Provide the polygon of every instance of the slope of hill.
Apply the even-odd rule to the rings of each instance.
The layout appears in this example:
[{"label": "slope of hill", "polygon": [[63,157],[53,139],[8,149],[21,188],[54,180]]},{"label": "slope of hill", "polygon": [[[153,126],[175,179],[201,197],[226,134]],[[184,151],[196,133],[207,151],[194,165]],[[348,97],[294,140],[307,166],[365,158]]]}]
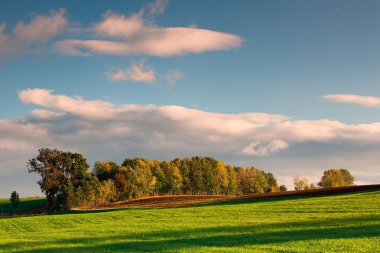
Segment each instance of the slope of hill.
[{"label": "slope of hill", "polygon": [[0,217],[0,252],[126,252],[263,252],[380,252],[380,190],[370,191],[329,196],[309,197],[302,196],[265,199],[236,200],[173,208],[129,208],[113,210],[73,211],[65,214],[24,217]]}]

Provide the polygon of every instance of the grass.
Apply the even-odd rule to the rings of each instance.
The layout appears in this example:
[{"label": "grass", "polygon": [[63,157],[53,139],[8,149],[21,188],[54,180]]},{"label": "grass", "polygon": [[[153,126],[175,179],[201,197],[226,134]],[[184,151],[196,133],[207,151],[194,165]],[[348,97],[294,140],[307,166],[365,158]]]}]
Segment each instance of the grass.
[{"label": "grass", "polygon": [[[37,197],[33,198],[22,198],[20,199],[20,203],[16,210],[16,214],[32,212],[36,212],[46,210],[47,202],[48,201],[44,198],[40,198]],[[0,214],[8,214],[11,210],[11,205],[9,199],[0,199]]]},{"label": "grass", "polygon": [[153,208],[130,208],[115,210],[83,211],[72,211],[65,214],[28,217],[0,217],[0,252],[106,252],[110,251],[125,252],[274,252],[380,252],[380,191],[367,192],[318,197],[293,197],[277,199],[267,199],[244,201],[232,201],[186,207],[161,209]]}]

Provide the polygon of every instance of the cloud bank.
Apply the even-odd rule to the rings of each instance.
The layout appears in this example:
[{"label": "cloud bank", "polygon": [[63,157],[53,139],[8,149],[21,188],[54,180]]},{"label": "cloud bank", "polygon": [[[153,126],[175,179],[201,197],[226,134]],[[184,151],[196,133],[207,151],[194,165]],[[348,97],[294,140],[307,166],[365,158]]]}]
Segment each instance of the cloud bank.
[{"label": "cloud bank", "polygon": [[[19,97],[22,102],[37,107],[25,115],[16,118],[0,120],[0,167],[1,181],[16,173],[24,173],[27,182],[25,163],[27,159],[34,156],[38,148],[49,147],[81,152],[89,158],[91,163],[97,160],[111,159],[119,162],[126,156],[144,156],[157,159],[168,159],[196,155],[206,155],[225,160],[233,164],[245,163],[253,161],[260,166],[279,175],[279,179],[291,182],[289,175],[303,174],[317,171],[319,176],[325,168],[336,167],[356,168],[355,175],[361,175],[360,181],[374,180],[378,168],[370,162],[380,154],[375,152],[380,145],[380,123],[356,124],[346,124],[338,121],[325,119],[315,120],[296,120],[283,115],[260,113],[247,113],[227,114],[210,112],[172,105],[162,105],[116,104],[101,100],[90,100],[77,96],[72,97],[56,93],[52,90],[40,89],[26,89],[19,92]],[[29,183],[39,192],[32,179]],[[369,179],[369,170],[374,176]],[[344,156],[340,152],[346,152]]]}]

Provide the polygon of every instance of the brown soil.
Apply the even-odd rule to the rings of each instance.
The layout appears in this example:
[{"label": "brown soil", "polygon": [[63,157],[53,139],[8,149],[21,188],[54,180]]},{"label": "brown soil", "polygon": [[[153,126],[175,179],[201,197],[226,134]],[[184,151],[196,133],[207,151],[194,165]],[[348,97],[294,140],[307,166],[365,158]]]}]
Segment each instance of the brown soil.
[{"label": "brown soil", "polygon": [[246,196],[235,196],[213,195],[185,195],[163,196],[144,197],[136,199],[117,202],[101,207],[101,209],[116,208],[126,208],[130,207],[135,208],[166,208],[181,207],[200,204],[210,203],[233,200],[248,200],[252,199],[275,198],[298,196],[318,196],[338,194],[351,193],[372,190],[380,190],[380,184],[376,185],[370,185],[354,186],[331,188],[316,189],[300,191],[295,191],[279,192],[258,194]]}]

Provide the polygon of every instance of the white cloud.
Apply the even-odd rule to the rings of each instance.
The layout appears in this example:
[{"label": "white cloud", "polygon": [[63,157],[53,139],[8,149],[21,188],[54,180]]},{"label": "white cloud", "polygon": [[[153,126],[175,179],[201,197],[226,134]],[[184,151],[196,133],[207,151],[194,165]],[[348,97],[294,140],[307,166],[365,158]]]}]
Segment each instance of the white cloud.
[{"label": "white cloud", "polygon": [[227,33],[192,27],[159,27],[153,23],[150,16],[164,12],[168,1],[157,1],[146,8],[142,8],[140,11],[129,16],[108,12],[104,16],[103,20],[94,26],[93,30],[95,35],[98,35],[98,39],[85,40],[79,39],[73,39],[60,41],[55,44],[57,50],[64,54],[73,55],[89,55],[94,54],[117,55],[140,55],[166,57],[209,51],[227,50],[241,45],[242,40],[239,36]]},{"label": "white cloud", "polygon": [[106,77],[112,81],[117,82],[126,81],[141,82],[151,84],[159,80],[163,80],[167,83],[169,87],[174,87],[177,81],[184,78],[184,74],[177,70],[169,70],[166,74],[162,75],[158,73],[149,66],[147,66],[145,60],[142,60],[138,62],[133,62],[129,67],[124,69],[119,67],[115,67],[111,70],[105,73]]},{"label": "white cloud", "polygon": [[145,61],[143,60],[139,62],[133,62],[129,68],[124,70],[120,68],[116,69],[117,70],[107,72],[106,75],[110,80],[115,81],[126,81],[131,80],[135,82],[142,82],[150,84],[156,81],[156,73],[150,67],[146,66],[145,65]]},{"label": "white cloud", "polygon": [[240,152],[243,154],[251,156],[266,156],[275,153],[279,152],[288,148],[289,144],[286,142],[280,139],[276,139],[266,144],[259,142],[251,142],[250,144],[243,148],[244,149]]},{"label": "white cloud", "polygon": [[52,95],[53,90],[39,89],[27,89],[19,92],[19,97],[21,101],[27,104],[33,104],[43,106],[51,110],[57,110],[68,113],[88,119],[100,120],[113,118],[117,113],[117,111],[111,103],[103,101],[97,100],[89,101],[85,100],[80,97],[73,98],[63,95]]},{"label": "white cloud", "polygon": [[21,21],[18,22],[10,34],[6,34],[6,24],[2,23],[0,26],[0,58],[5,58],[17,53],[23,52],[24,51],[33,45],[33,43],[37,43],[45,42],[50,39],[64,32],[64,31],[68,24],[68,22],[65,15],[66,13],[64,9],[62,9],[55,11],[51,11],[50,15],[38,15],[33,18],[30,23],[26,24]]},{"label": "white cloud", "polygon": [[349,103],[359,105],[361,106],[372,107],[380,106],[380,98],[378,97],[367,96],[363,96],[352,94],[329,94],[331,95],[326,95],[322,97],[325,99],[330,100],[335,102],[344,103]]},{"label": "white cloud", "polygon": [[39,15],[34,18],[29,24],[24,24],[24,22],[20,21],[17,23],[13,31],[16,39],[24,41],[45,41],[60,34],[64,31],[68,24],[65,14],[65,9],[61,9],[57,11],[51,11],[51,15]]},{"label": "white cloud", "polygon": [[153,28],[147,29],[131,40],[125,41],[89,40],[67,40],[56,42],[56,48],[61,52],[70,55],[89,55],[95,53],[106,55],[141,55],[165,57],[176,56],[192,53],[200,53],[206,51],[214,51],[230,49],[241,45],[241,38],[235,35],[203,29],[179,27],[171,28]]},{"label": "white cloud", "polygon": [[137,13],[130,16],[128,18],[122,15],[118,15],[108,11],[105,15],[103,20],[95,26],[94,31],[100,35],[108,37],[125,37],[127,38],[132,35],[145,28],[144,21],[142,17],[142,13]]}]

